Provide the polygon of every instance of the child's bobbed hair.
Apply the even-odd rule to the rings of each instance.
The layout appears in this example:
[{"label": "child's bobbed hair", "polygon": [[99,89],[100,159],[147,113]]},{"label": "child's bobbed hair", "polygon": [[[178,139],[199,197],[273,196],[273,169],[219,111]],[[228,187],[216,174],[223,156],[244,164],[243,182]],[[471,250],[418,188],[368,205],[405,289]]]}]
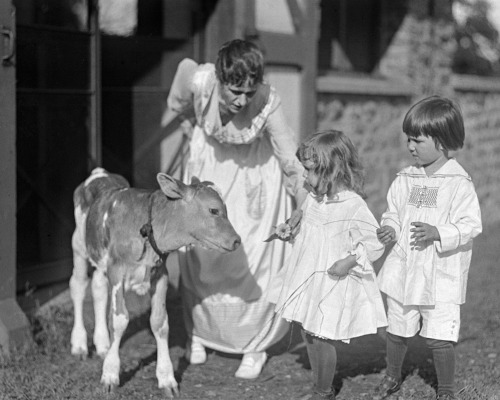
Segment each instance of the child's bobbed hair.
[{"label": "child's bobbed hair", "polygon": [[335,130],[328,130],[315,133],[300,145],[296,153],[297,158],[303,163],[307,161],[312,162],[313,166],[311,169],[319,177],[317,187],[313,188],[317,197],[323,197],[325,194],[330,197],[334,195],[340,190],[347,189],[354,191],[363,197],[365,197],[363,189],[364,182],[363,169],[359,159],[357,151],[350,139],[343,132]]},{"label": "child's bobbed hair", "polygon": [[463,147],[465,135],[463,119],[460,107],[454,102],[449,99],[438,96],[430,96],[418,102],[411,107],[404,118],[403,125],[403,130],[405,134],[411,137],[416,137],[423,135],[432,138],[437,145],[441,145],[446,150],[457,150]]},{"label": "child's bobbed hair", "polygon": [[219,50],[217,59],[215,65],[216,75],[220,83],[238,86],[243,86],[247,81],[250,87],[262,82],[264,71],[264,57],[262,51],[254,43],[240,39],[235,39],[223,44]]}]

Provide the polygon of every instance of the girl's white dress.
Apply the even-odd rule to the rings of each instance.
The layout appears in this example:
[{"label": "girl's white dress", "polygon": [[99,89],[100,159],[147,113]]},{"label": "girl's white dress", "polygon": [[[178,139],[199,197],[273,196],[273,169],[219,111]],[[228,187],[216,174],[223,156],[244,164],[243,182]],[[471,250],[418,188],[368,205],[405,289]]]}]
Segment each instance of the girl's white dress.
[{"label": "girl's white dress", "polygon": [[274,315],[274,305],[267,300],[267,293],[283,263],[288,245],[280,241],[264,242],[277,224],[291,215],[291,197],[299,190],[303,190],[303,168],[295,156],[297,145],[294,135],[284,117],[279,96],[270,85],[261,85],[249,105],[226,124],[222,125],[219,112],[219,87],[213,64],[198,64],[186,58],[179,65],[168,99],[169,108],[182,114],[194,109],[194,123],[190,145],[190,153],[184,178],[188,183],[193,176],[216,183],[226,204],[229,219],[242,239],[242,244],[236,251],[224,254],[192,246],[180,255],[183,305],[185,309],[185,322],[189,333],[197,336],[205,346],[228,353],[242,353],[264,351],[287,332],[287,323]]},{"label": "girl's white dress", "polygon": [[[368,334],[376,333],[378,327],[387,326],[385,311],[372,263],[383,254],[384,248],[377,238],[376,231],[378,224],[365,202],[359,195],[351,191],[339,192],[334,200],[319,201],[310,194],[304,203],[300,231],[295,240],[292,252],[283,269],[284,282],[275,307],[276,313],[287,320],[300,323],[303,329],[311,334],[327,339],[348,341],[352,338]],[[346,277],[339,278],[328,275],[326,271],[336,261],[350,255],[355,255],[358,263]]]}]

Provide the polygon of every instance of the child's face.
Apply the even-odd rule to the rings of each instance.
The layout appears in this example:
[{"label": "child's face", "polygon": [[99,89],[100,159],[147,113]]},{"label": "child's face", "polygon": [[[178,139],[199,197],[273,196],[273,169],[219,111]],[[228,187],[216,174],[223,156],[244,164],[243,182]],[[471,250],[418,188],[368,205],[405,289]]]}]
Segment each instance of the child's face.
[{"label": "child's face", "polygon": [[319,183],[319,177],[314,171],[314,164],[312,161],[308,160],[304,160],[302,163],[304,167],[305,171],[304,172],[305,183],[313,189],[316,189]]},{"label": "child's face", "polygon": [[418,165],[426,167],[432,164],[443,157],[445,154],[443,149],[440,145],[436,145],[432,137],[422,135],[416,136],[418,137],[407,136],[407,147],[410,153],[416,161]]}]

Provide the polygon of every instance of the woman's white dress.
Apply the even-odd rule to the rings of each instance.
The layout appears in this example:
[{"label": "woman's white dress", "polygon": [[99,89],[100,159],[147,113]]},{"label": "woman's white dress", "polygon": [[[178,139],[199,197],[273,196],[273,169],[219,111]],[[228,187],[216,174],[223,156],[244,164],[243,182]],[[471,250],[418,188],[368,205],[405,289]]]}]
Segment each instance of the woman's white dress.
[{"label": "woman's white dress", "polygon": [[[292,252],[282,272],[284,283],[278,297],[275,309],[278,315],[290,321],[297,321],[308,333],[327,339],[348,341],[352,338],[368,334],[376,333],[378,327],[387,326],[385,310],[372,265],[383,253],[384,247],[378,240],[376,234],[378,223],[359,194],[349,191],[339,192],[335,199],[319,201],[310,194],[304,203],[300,231],[295,240]],[[326,271],[336,261],[351,254],[355,255],[358,263],[346,277],[341,278],[329,276]]]},{"label": "woman's white dress", "polygon": [[168,100],[169,108],[181,113],[193,107],[196,119],[190,144],[190,154],[186,168],[185,181],[190,182],[192,176],[212,182],[219,188],[227,207],[229,219],[242,239],[242,245],[234,252],[225,254],[194,247],[180,253],[182,292],[186,326],[189,333],[196,335],[204,346],[229,353],[242,353],[263,351],[277,341],[286,333],[287,325],[274,315],[274,305],[267,300],[267,292],[284,261],[287,245],[280,241],[264,242],[278,223],[284,222],[291,212],[291,196],[303,187],[303,170],[295,155],[297,145],[293,133],[284,119],[280,99],[271,86],[262,86],[248,107],[226,125],[222,126],[219,113],[219,86],[213,64],[196,65],[192,60],[184,60],[179,66]]}]

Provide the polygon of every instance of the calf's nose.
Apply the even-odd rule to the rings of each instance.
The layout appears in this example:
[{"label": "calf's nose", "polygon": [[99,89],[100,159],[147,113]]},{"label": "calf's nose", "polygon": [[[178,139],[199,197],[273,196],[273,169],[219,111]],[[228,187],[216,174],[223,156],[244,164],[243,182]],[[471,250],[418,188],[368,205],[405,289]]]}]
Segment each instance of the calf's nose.
[{"label": "calf's nose", "polygon": [[238,236],[233,243],[232,251],[233,249],[233,251],[237,249],[240,246],[241,242],[241,238]]}]

